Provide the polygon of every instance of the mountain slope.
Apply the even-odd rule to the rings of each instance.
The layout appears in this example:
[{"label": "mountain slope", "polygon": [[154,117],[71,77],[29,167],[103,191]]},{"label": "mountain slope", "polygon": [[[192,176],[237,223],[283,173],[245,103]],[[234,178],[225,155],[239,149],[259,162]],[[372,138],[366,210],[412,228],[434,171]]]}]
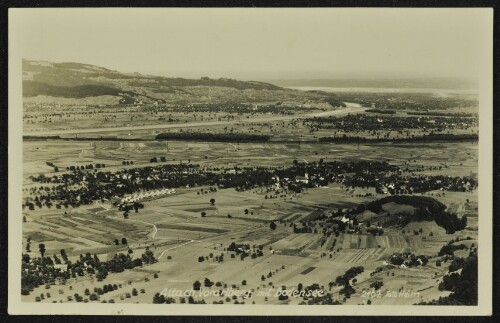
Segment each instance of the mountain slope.
[{"label": "mountain slope", "polygon": [[240,81],[226,78],[214,79],[206,77],[198,79],[173,78],[145,75],[137,73],[128,74],[93,65],[78,63],[57,63],[38,61],[23,60],[23,97],[28,98],[36,98],[40,96],[58,98],[86,99],[104,96],[113,97],[121,104],[128,104],[138,102],[148,103],[155,102],[223,102],[227,101],[242,102],[263,102],[291,100],[311,100],[325,102],[335,105],[342,105],[333,94],[308,92],[288,89],[267,83],[254,81]]},{"label": "mountain slope", "polygon": [[[23,83],[25,96],[33,96],[38,94],[68,97],[78,97],[94,95],[113,94],[124,87],[140,87],[164,89],[171,93],[171,87],[183,87],[202,86],[234,88],[240,90],[282,90],[282,88],[271,84],[259,82],[246,82],[223,78],[219,79],[211,79],[207,77],[199,79],[169,78],[143,75],[136,73],[132,75],[119,72],[96,66],[78,63],[55,63],[23,60]],[[82,94],[73,93],[82,89]]]}]

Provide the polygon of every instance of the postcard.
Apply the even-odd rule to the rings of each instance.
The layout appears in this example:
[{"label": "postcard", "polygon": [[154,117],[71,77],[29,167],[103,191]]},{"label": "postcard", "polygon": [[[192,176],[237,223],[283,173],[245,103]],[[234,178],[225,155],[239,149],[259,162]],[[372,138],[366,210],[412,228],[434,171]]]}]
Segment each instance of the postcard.
[{"label": "postcard", "polygon": [[251,315],[492,315],[492,99],[493,9],[487,8],[20,8],[9,10],[9,314]]}]

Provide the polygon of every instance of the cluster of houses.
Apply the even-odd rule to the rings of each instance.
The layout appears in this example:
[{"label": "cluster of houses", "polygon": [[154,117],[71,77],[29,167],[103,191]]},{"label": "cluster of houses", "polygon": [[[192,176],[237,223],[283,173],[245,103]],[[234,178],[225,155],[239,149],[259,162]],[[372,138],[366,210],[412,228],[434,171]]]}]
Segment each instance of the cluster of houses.
[{"label": "cluster of houses", "polygon": [[[160,190],[156,190],[145,192],[138,194],[129,195],[122,198],[119,202],[119,204],[126,204],[131,203],[138,202],[146,198],[159,197],[166,195],[175,193],[177,191],[174,189],[158,189]],[[115,201],[115,203],[117,202],[119,201]]]},{"label": "cluster of houses", "polygon": [[[346,228],[345,232],[348,233],[352,234],[357,233],[361,233],[361,230],[364,229],[368,232],[372,231],[373,230],[381,230],[384,228],[383,227],[380,223],[376,224],[373,223],[368,225],[361,221],[358,221],[353,218],[348,217],[345,215],[341,215],[343,216],[338,216],[332,217],[333,224],[334,223],[342,223]],[[347,213],[347,208],[346,211]]]},{"label": "cluster of houses", "polygon": [[[288,186],[291,184],[302,184],[307,185],[311,184],[314,187],[318,187],[320,186],[320,182],[324,182],[325,181],[325,177],[319,175],[315,175],[309,176],[308,172],[306,171],[303,176],[298,175],[292,178],[286,177],[280,178],[279,176],[275,175],[273,179],[275,183],[274,185],[276,189],[280,189],[280,188]],[[326,184],[328,183],[323,183]]]},{"label": "cluster of houses", "polygon": [[397,253],[390,256],[388,260],[383,262],[384,265],[394,265],[404,269],[417,266],[423,266],[428,263],[428,259],[426,256],[422,255],[417,256],[409,252],[402,253]]}]

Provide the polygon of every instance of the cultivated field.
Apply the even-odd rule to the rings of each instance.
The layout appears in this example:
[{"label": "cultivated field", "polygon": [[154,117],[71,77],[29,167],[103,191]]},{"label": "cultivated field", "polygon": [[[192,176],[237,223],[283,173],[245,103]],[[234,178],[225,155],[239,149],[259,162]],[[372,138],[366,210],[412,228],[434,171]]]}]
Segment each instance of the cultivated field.
[{"label": "cultivated field", "polygon": [[[82,302],[152,303],[160,293],[178,303],[187,302],[265,304],[304,304],[318,299],[314,297],[278,297],[278,290],[320,289],[342,304],[414,304],[447,296],[450,292],[439,288],[452,260],[438,254],[443,246],[456,238],[468,248],[455,251],[454,257],[466,258],[477,245],[478,219],[477,190],[434,189],[412,195],[432,198],[446,206],[446,211],[468,219],[465,229],[450,233],[434,221],[410,221],[404,225],[392,224],[384,225],[386,219],[415,213],[417,207],[396,202],[385,203],[378,214],[365,208],[370,202],[391,195],[368,185],[345,185],[341,180],[319,185],[305,185],[298,191],[277,182],[275,187],[257,186],[244,189],[201,184],[176,186],[168,181],[162,185],[176,190],[164,195],[152,196],[135,201],[144,207],[123,212],[112,198],[75,206],[24,208],[19,220],[23,228],[23,253],[33,259],[40,256],[39,244],[43,244],[45,257],[59,256],[62,248],[72,264],[86,255],[95,256],[102,262],[111,261],[116,253],[129,254],[132,260],[151,250],[156,261],[119,272],[110,272],[105,279],[99,279],[87,266],[85,274],[40,285],[21,297],[27,302],[76,302],[75,293],[83,297]],[[138,107],[123,110],[111,126],[105,122],[96,123],[85,114],[72,115],[70,122],[60,118],[53,123],[36,124],[38,108],[30,107],[30,122],[26,125],[25,134],[58,134],[94,138],[76,141],[60,140],[25,140],[23,146],[23,198],[30,199],[39,191],[49,192],[58,185],[54,182],[34,182],[33,178],[41,174],[47,177],[69,177],[78,172],[69,167],[102,163],[106,168],[78,170],[85,175],[126,170],[133,172],[156,166],[197,165],[202,171],[208,169],[218,174],[237,174],[243,167],[279,170],[303,164],[306,172],[289,181],[298,184],[309,169],[328,162],[354,162],[387,163],[400,169],[392,172],[403,180],[416,175],[424,182],[426,176],[461,177],[477,179],[478,147],[476,142],[452,142],[352,144],[320,143],[317,139],[332,133],[324,129],[313,132],[301,121],[307,117],[367,113],[358,104],[348,105],[343,112],[326,104],[317,104],[295,115],[253,114],[237,114],[231,119],[227,113],[197,112],[196,116],[175,110],[164,114],[178,121],[170,124],[158,124],[158,115],[137,113]],[[223,133],[234,132],[272,135],[272,140],[263,143],[187,141],[155,141],[154,136],[166,129],[170,131],[189,131]],[[425,256],[428,261],[425,265],[400,266],[390,262],[391,255],[405,253]],[[358,265],[364,270],[346,283],[356,291],[346,297],[342,284],[335,284],[337,278]],[[190,291],[195,281],[201,282],[201,291],[180,295],[181,291]],[[67,184],[69,188],[92,189],[94,182],[84,184]],[[133,139],[137,141],[101,141],[100,136]],[[337,229],[341,216],[347,216],[347,228]],[[346,172],[331,176],[362,177],[359,173]],[[98,292],[106,284],[117,285],[110,291]],[[309,227],[311,232],[294,232],[296,228]],[[372,287],[376,281],[384,285],[375,291]],[[137,189],[136,194],[146,194],[150,189]],[[348,213],[360,206],[364,208],[354,214]],[[111,112],[100,109],[100,113],[109,117]],[[380,234],[372,233],[372,228],[384,231]],[[239,247],[248,255],[242,259]],[[338,218],[335,223],[324,220]],[[193,176],[186,171],[184,177]]]}]

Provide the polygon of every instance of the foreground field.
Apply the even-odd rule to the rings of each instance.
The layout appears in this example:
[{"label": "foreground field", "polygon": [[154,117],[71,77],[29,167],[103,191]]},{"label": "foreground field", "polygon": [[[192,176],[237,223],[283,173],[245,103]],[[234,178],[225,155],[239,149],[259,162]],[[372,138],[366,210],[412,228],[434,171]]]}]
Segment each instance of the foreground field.
[{"label": "foreground field", "polygon": [[[413,195],[406,187],[412,176],[418,176],[416,182],[425,182],[427,177],[441,178],[434,183],[461,176],[471,182],[477,179],[478,149],[476,142],[345,144],[319,143],[304,124],[293,121],[293,116],[263,115],[253,119],[237,118],[229,124],[249,133],[273,133],[274,140],[262,143],[232,143],[176,141],[162,142],[152,140],[159,130],[155,125],[147,124],[121,129],[107,129],[114,136],[134,138],[138,141],[113,141],[85,140],[72,142],[60,140],[25,141],[23,145],[23,197],[30,200],[36,192],[48,192],[61,183],[45,180],[55,176],[58,181],[80,172],[83,180],[67,187],[90,190],[98,184],[83,179],[100,172],[114,174],[127,169],[133,177],[145,168],[196,165],[201,172],[179,171],[182,178],[207,175],[202,171],[209,168],[213,174],[237,174],[242,168],[279,170],[291,167],[301,170],[294,178],[277,180],[271,185],[239,185],[231,188],[196,183],[188,185],[161,184],[170,191],[161,195],[144,195],[158,190],[145,189],[131,193],[136,209],[125,210],[118,206],[121,196],[72,207],[68,205],[25,207],[22,216],[24,261],[65,255],[72,264],[84,259],[96,259],[97,268],[81,267],[81,274],[44,284],[23,293],[23,302],[54,302],[194,303],[297,304],[413,304],[431,301],[450,294],[443,286],[455,258],[466,258],[477,249],[478,215],[477,190],[473,187],[460,186],[442,185],[440,189],[429,189],[412,196],[432,198],[444,205],[448,215],[461,219],[466,216],[466,227],[452,232],[432,220],[402,222],[398,220],[416,212],[418,206],[386,202],[377,213],[364,208],[371,202],[389,195],[378,186],[363,184],[364,179],[398,178],[404,186],[391,194]],[[333,162],[367,162],[367,169],[327,173],[334,181],[320,184],[293,186],[309,182],[308,170]],[[98,278],[99,263],[111,261],[120,253],[143,261],[121,272],[109,272],[105,278]],[[223,132],[228,123],[213,119],[188,123],[194,130]],[[426,264],[394,263],[394,255],[412,255],[426,260]],[[297,296],[292,293],[302,291],[320,291],[328,296]],[[349,271],[357,273],[342,283],[337,283]],[[451,253],[442,253],[443,246],[457,246]],[[112,179],[106,179],[101,185],[112,185]],[[146,261],[148,252],[152,253],[154,261]],[[377,173],[375,165],[388,169]],[[171,124],[167,128],[178,128],[183,124]],[[70,133],[74,130],[56,128],[60,131]],[[144,180],[152,180],[153,173]]]},{"label": "foreground field", "polygon": [[[202,291],[194,291],[189,294],[196,301],[233,303],[238,302],[264,304],[300,303],[304,299],[296,297],[280,300],[277,293],[284,286],[289,290],[302,286],[317,284],[333,295],[334,299],[343,300],[339,287],[330,287],[329,283],[353,266],[364,266],[364,271],[353,285],[357,292],[344,302],[348,304],[391,304],[410,304],[431,300],[449,293],[438,289],[439,281],[447,271],[447,266],[436,266],[437,253],[444,244],[453,239],[471,237],[476,244],[477,231],[473,221],[468,229],[451,235],[432,222],[411,223],[402,228],[386,228],[383,236],[343,233],[336,237],[332,236],[321,245],[322,233],[294,234],[287,223],[298,222],[338,208],[350,208],[371,199],[355,196],[364,191],[346,190],[337,184],[326,187],[311,189],[299,194],[291,194],[276,200],[266,199],[259,189],[243,192],[227,189],[210,192],[208,187],[187,188],[178,190],[175,194],[146,202],[146,208],[125,218],[108,203],[64,211],[47,211],[25,212],[27,220],[23,227],[24,242],[30,236],[33,245],[44,242],[47,255],[58,254],[60,249],[65,249],[70,259],[77,259],[79,255],[88,252],[105,261],[116,252],[132,250],[132,255],[140,255],[148,245],[157,259],[157,263],[110,275],[103,283],[92,277],[79,277],[71,279],[63,285],[41,286],[22,299],[33,302],[43,292],[46,302],[68,302],[68,296],[85,295],[86,288],[92,294],[105,283],[121,286],[92,300],[86,295],[84,301],[101,301],[150,303],[157,293],[163,292],[181,303],[180,291],[191,290],[195,281],[203,282],[207,278],[221,286],[202,287]],[[431,257],[427,266],[407,269],[384,265],[391,254],[410,251]],[[462,214],[469,211],[464,200],[469,199],[469,206],[477,202],[474,193],[449,193],[442,201]],[[233,251],[226,250],[232,242],[250,245],[251,249],[262,248],[263,256],[241,260],[239,256],[232,258]],[[383,280],[382,297],[372,294],[370,284]],[[404,206],[386,205],[386,209],[393,212],[407,210]],[[114,245],[113,239],[127,238],[127,244]],[[271,230],[269,224],[273,220],[278,223],[276,230]],[[222,262],[214,261],[217,255],[225,256]],[[417,236],[412,233],[419,228],[424,232]],[[31,256],[36,258],[38,250],[32,248]],[[199,256],[206,257],[205,261],[199,263]],[[207,217],[200,217],[201,212],[205,212]],[[213,197],[215,204],[209,202]],[[374,276],[369,274],[378,270]],[[222,290],[226,295],[219,295]]]}]

